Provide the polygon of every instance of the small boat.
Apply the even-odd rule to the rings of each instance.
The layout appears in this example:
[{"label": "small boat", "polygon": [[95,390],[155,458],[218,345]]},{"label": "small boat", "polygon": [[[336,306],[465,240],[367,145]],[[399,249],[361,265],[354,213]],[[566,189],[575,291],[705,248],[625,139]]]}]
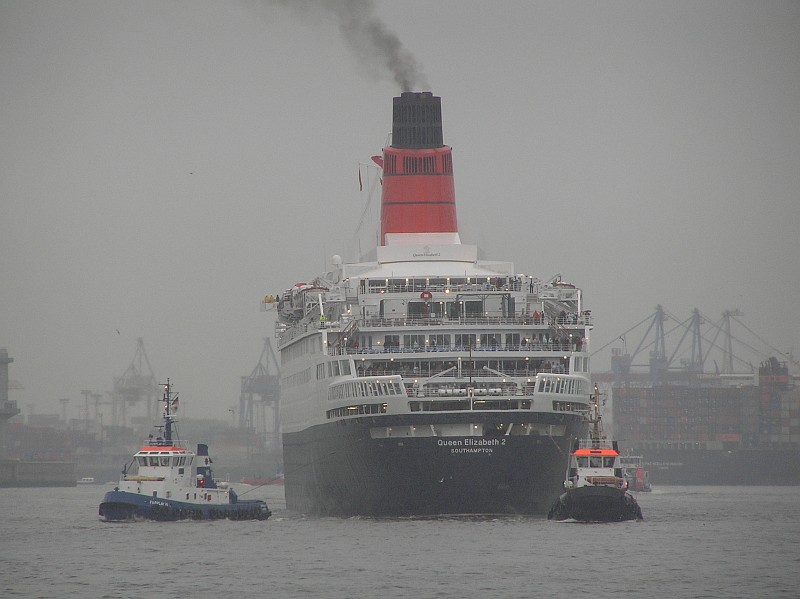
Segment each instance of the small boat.
[{"label": "small boat", "polygon": [[643,519],[641,509],[633,495],[628,492],[628,484],[625,478],[616,441],[606,439],[602,432],[598,403],[598,394],[596,386],[593,398],[593,416],[589,420],[589,439],[576,439],[569,461],[564,485],[565,491],[553,504],[548,514],[548,519],[561,520],[571,519],[588,522],[611,522]]},{"label": "small boat", "polygon": [[162,434],[149,438],[135,455],[129,467],[124,467],[119,483],[113,490],[106,493],[99,507],[99,514],[104,521],[121,521],[139,519],[170,521],[185,519],[205,520],[220,519],[243,520],[265,520],[272,514],[265,501],[259,500],[242,500],[228,484],[214,481],[207,444],[198,444],[196,453],[186,448],[184,442],[177,440],[175,415],[179,402],[168,381],[164,386],[163,404],[164,408]]},{"label": "small boat", "polygon": [[628,484],[628,490],[636,492],[648,492],[652,491],[649,479],[649,473],[643,466],[643,457],[639,455],[625,454],[620,455],[620,462],[622,466],[624,477]]},{"label": "small boat", "polygon": [[95,480],[94,477],[83,477],[77,481],[77,484],[80,485],[91,484],[95,484]]}]

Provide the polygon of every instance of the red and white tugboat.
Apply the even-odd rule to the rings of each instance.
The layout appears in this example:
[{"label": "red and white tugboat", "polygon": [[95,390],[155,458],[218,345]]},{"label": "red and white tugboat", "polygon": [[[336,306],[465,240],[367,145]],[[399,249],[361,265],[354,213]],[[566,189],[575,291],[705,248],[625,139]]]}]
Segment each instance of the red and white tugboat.
[{"label": "red and white tugboat", "polygon": [[608,440],[602,432],[601,419],[599,412],[597,387],[593,396],[593,415],[590,420],[589,439],[576,439],[569,461],[565,483],[565,491],[553,504],[548,514],[548,519],[563,520],[569,519],[592,522],[610,522],[643,519],[641,509],[632,494],[627,491],[628,484],[625,478],[616,441]]},{"label": "red and white tugboat", "polygon": [[207,444],[198,444],[196,453],[186,448],[184,443],[176,439],[174,414],[178,406],[178,399],[169,382],[164,385],[163,431],[156,437],[151,436],[135,455],[130,468],[124,467],[118,486],[106,493],[99,507],[99,514],[104,521],[120,521],[138,519],[165,521],[185,519],[205,520],[216,519],[247,520],[265,520],[272,514],[265,501],[259,500],[243,500],[225,483],[217,483],[213,477]]},{"label": "red and white tugboat", "polygon": [[620,455],[620,459],[626,481],[628,482],[628,490],[635,492],[650,492],[652,489],[649,478],[649,472],[643,467],[643,457],[639,455],[628,454]]}]

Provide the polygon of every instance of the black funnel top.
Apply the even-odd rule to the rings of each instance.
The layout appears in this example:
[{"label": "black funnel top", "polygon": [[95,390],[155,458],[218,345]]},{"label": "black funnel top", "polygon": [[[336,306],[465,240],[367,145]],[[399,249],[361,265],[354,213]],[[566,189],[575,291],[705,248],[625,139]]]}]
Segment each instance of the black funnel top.
[{"label": "black funnel top", "polygon": [[418,149],[443,147],[443,142],[441,108],[441,99],[430,92],[403,92],[400,97],[393,98],[393,118],[392,141],[391,147],[407,149]]}]

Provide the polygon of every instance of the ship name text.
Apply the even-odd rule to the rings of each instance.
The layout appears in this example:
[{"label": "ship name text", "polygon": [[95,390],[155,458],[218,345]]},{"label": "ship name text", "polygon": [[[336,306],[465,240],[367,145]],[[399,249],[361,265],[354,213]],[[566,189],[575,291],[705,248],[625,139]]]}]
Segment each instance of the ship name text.
[{"label": "ship name text", "polygon": [[441,447],[450,447],[450,454],[476,454],[480,453],[487,454],[492,454],[494,446],[498,446],[505,445],[506,440],[494,438],[490,439],[480,438],[465,438],[463,439],[438,439],[437,444]]}]

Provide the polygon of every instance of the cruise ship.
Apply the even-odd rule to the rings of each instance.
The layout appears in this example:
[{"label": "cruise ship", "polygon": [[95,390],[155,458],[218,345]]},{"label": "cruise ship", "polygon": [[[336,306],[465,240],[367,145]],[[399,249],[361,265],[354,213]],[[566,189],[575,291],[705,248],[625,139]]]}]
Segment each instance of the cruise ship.
[{"label": "cruise ship", "polygon": [[512,262],[485,259],[475,245],[461,244],[457,224],[451,147],[443,144],[441,99],[429,92],[404,92],[393,100],[392,143],[373,159],[382,169],[380,227],[376,247],[353,264],[333,255],[330,271],[294,284],[275,299],[281,374],[280,416],[283,445],[287,509],[315,515],[396,517],[459,514],[544,514],[562,490],[564,464],[574,438],[584,435],[591,402],[589,336],[592,325],[580,289],[557,276],[546,280],[516,272]]}]

